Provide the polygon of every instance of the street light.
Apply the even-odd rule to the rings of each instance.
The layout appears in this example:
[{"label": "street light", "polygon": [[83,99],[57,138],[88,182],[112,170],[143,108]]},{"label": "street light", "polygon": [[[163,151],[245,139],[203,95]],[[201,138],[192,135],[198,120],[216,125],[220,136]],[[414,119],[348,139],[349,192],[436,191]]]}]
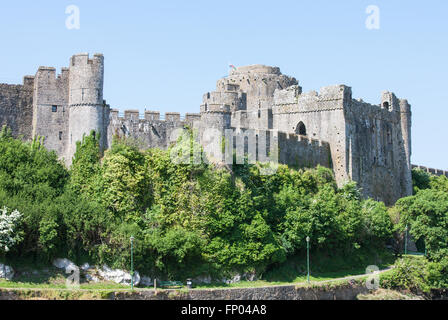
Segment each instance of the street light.
[{"label": "street light", "polygon": [[310,237],[308,236],[306,237],[307,247],[307,281],[309,284],[310,280],[310,271],[309,254],[309,249]]},{"label": "street light", "polygon": [[134,281],[133,277],[134,279],[133,262],[133,247],[134,237],[132,236],[130,237],[131,245],[131,290],[135,289],[134,288]]},{"label": "street light", "polygon": [[408,234],[408,225],[406,225],[405,232],[405,255],[407,254],[407,250]]}]

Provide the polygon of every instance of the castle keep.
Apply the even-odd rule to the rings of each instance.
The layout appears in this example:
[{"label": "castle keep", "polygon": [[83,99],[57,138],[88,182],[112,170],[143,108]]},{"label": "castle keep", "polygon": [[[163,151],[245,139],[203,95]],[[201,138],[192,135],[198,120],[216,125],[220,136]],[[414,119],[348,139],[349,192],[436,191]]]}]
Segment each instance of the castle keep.
[{"label": "castle keep", "polygon": [[[43,136],[45,145],[48,149],[53,150],[70,166],[76,147],[76,142],[93,130],[101,135],[101,148],[108,148],[114,135],[133,137],[145,147],[167,148],[173,140],[173,132],[186,126],[196,129],[200,134],[200,142],[209,147],[209,151],[219,161],[223,161],[222,140],[230,129],[241,135],[245,149],[251,153],[263,143],[270,145],[275,140],[278,147],[276,151],[279,162],[300,167],[313,167],[319,164],[333,169],[337,182],[341,186],[350,179],[356,181],[366,196],[392,204],[399,198],[412,194],[411,162],[411,112],[409,103],[389,92],[382,92],[380,104],[374,105],[352,98],[351,88],[344,85],[322,87],[320,91],[304,93],[296,79],[282,74],[279,68],[260,65],[246,66],[233,69],[228,77],[218,80],[215,91],[204,94],[199,114],[188,113],[183,117],[178,113],[166,113],[163,118],[157,111],[146,111],[141,115],[138,110],[126,110],[122,116],[118,110],[110,108],[103,99],[104,57],[99,53],[90,58],[88,54],[78,54],[71,57],[69,66],[57,74],[54,68],[40,67],[34,77],[26,75],[23,85],[0,84],[0,125],[9,125],[14,135],[29,140],[36,136]],[[223,147],[232,149],[239,139],[238,135],[230,138],[231,144]],[[268,148],[267,153],[257,155],[256,159],[261,160],[272,151]],[[254,147],[249,142],[252,135],[255,139]]]}]

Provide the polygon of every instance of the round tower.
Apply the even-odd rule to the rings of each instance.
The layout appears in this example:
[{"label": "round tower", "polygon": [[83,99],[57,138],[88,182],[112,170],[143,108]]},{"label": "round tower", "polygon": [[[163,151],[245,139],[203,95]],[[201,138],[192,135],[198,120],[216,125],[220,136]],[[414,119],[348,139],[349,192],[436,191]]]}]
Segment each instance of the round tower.
[{"label": "round tower", "polygon": [[107,107],[103,101],[104,58],[102,54],[95,54],[91,60],[88,54],[78,54],[73,56],[70,61],[69,72],[69,126],[68,145],[66,161],[70,165],[76,149],[76,142],[81,141],[84,135],[88,135],[93,130],[101,136],[100,147],[105,148],[107,140],[106,134],[107,130]]}]

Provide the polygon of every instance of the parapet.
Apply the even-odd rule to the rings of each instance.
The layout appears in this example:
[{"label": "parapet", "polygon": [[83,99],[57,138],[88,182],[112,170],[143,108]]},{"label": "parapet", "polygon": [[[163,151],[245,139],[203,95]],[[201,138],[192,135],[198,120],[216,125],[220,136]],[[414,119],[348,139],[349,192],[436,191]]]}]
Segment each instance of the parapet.
[{"label": "parapet", "polygon": [[282,90],[275,90],[274,95],[274,104],[292,104],[297,102],[297,100],[298,96],[302,93],[302,89],[299,85],[294,85]]},{"label": "parapet", "polygon": [[350,101],[352,98],[352,92],[351,87],[344,85],[340,84],[342,85],[338,85],[326,86],[321,88],[319,94],[320,99],[327,100],[349,99]]},{"label": "parapet", "polygon": [[200,114],[187,113],[183,118],[180,113],[176,112],[166,112],[164,116],[161,116],[160,112],[156,111],[145,111],[144,114],[140,114],[139,110],[134,109],[126,110],[122,113],[117,109],[110,109],[110,115],[111,119],[120,120],[124,121],[125,120],[129,121],[130,120],[135,122],[142,121],[156,121],[175,122],[179,122],[186,121],[192,119],[196,120],[201,118]]},{"label": "parapet", "polygon": [[281,68],[257,64],[256,65],[242,66],[237,68],[231,72],[231,75],[236,74],[270,74],[279,75],[281,74],[280,69]]},{"label": "parapet", "polygon": [[35,76],[28,75],[23,77],[23,86],[26,88],[30,88],[31,90],[34,86],[34,84]]},{"label": "parapet", "polygon": [[90,59],[88,53],[81,53],[79,54],[73,55],[70,60],[70,66],[72,67],[80,65],[87,65],[92,64],[90,65],[99,64],[103,64],[104,60],[104,56],[103,55],[98,53],[94,54],[92,58]]},{"label": "parapet", "polygon": [[144,116],[145,120],[153,121],[154,120],[160,120],[160,112],[156,111],[145,111],[145,112]]},{"label": "parapet", "polygon": [[139,110],[128,110],[124,111],[124,117],[126,120],[130,120],[137,121],[139,120]]},{"label": "parapet", "polygon": [[166,113],[165,114],[165,121],[172,122],[180,122],[180,113],[176,112],[168,112]]},{"label": "parapet", "polygon": [[412,165],[412,169],[420,169],[430,174],[436,175],[439,176],[445,175],[444,176],[448,177],[448,171],[443,170],[439,169],[428,168],[428,167],[416,165]]}]

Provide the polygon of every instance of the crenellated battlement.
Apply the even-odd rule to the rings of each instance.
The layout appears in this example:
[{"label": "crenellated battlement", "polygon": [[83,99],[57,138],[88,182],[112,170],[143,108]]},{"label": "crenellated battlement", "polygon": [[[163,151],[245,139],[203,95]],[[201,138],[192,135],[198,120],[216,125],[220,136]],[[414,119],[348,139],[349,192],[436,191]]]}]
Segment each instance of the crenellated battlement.
[{"label": "crenellated battlement", "polygon": [[111,119],[115,120],[130,121],[144,121],[165,122],[178,122],[193,121],[200,120],[201,116],[199,113],[186,113],[184,116],[177,112],[167,112],[164,114],[162,114],[158,111],[154,111],[148,110],[141,114],[140,111],[135,109],[121,111],[117,109],[110,109],[110,115]]},{"label": "crenellated battlement", "polygon": [[429,168],[424,166],[416,165],[412,165],[412,169],[418,169],[423,170],[423,171],[433,175],[442,176],[442,175],[448,177],[448,171],[446,170],[437,169]]},{"label": "crenellated battlement", "polygon": [[81,53],[79,54],[73,55],[70,60],[70,67],[87,66],[102,66],[104,62],[104,57],[102,54],[98,54],[98,53],[94,54],[92,58],[91,59],[88,53]]}]

